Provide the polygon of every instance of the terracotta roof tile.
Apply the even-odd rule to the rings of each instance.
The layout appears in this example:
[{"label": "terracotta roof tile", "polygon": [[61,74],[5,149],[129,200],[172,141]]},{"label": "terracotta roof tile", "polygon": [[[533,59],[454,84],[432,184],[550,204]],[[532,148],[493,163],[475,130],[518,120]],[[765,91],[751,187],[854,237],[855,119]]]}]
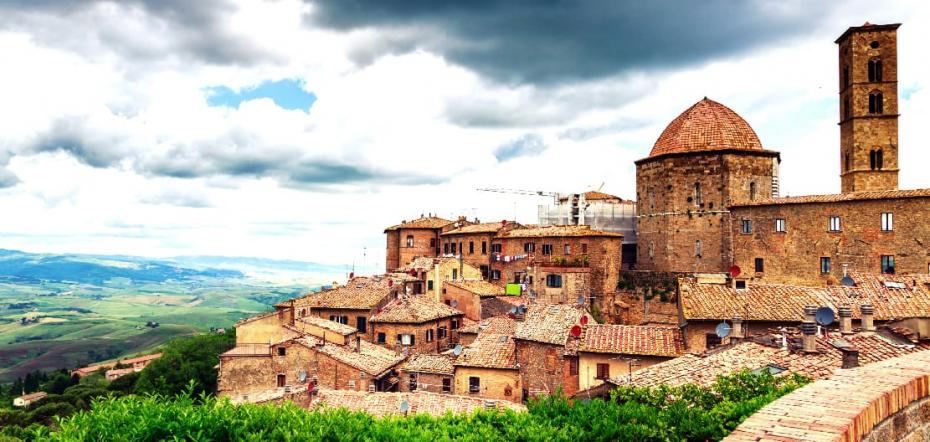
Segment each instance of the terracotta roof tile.
[{"label": "terracotta roof tile", "polygon": [[453,362],[453,357],[449,355],[425,354],[417,354],[410,357],[403,366],[403,369],[409,372],[420,372],[441,374],[448,375],[452,375],[454,371]]},{"label": "terracotta roof tile", "polygon": [[492,297],[506,294],[504,288],[498,285],[482,280],[467,280],[463,281],[445,281],[444,284],[457,287],[482,297]]},{"label": "terracotta roof tile", "polygon": [[530,227],[518,228],[499,233],[497,237],[506,238],[528,238],[551,237],[622,237],[623,235],[619,233],[602,231],[594,229],[586,225],[565,225],[563,226],[552,226]]},{"label": "terracotta roof tile", "polygon": [[386,228],[385,231],[396,230],[403,228],[404,229],[439,229],[453,223],[452,221],[437,217],[422,217],[417,219],[409,221],[405,221],[397,225]]},{"label": "terracotta roof tile", "polygon": [[294,308],[297,309],[302,307],[334,309],[368,310],[373,308],[384,299],[390,295],[391,289],[384,281],[374,281],[367,278],[357,278],[350,281],[345,285],[337,288],[308,294],[303,297],[294,299]]},{"label": "terracotta roof tile", "polygon": [[795,196],[758,199],[749,201],[735,201],[728,206],[733,207],[762,206],[774,205],[797,204],[827,203],[851,201],[886,200],[890,199],[923,198],[930,197],[930,189],[913,189],[907,190],[866,191],[838,194]]},{"label": "terracotta roof tile", "polygon": [[655,143],[649,157],[674,153],[728,149],[751,150],[763,150],[760,140],[749,124],[735,112],[723,105],[705,97],[690,107],[673,120],[665,129]]},{"label": "terracotta roof tile", "polygon": [[[440,234],[442,236],[465,234],[494,233],[499,231],[505,226],[505,222],[492,222],[490,223],[481,223],[463,226]],[[508,221],[507,224],[511,224],[516,223],[513,221]]]},{"label": "terracotta roof tile", "polygon": [[377,313],[370,318],[370,323],[409,323],[418,324],[439,319],[464,315],[461,311],[434,300],[425,295],[412,295],[410,296],[402,296],[393,300],[386,305]]},{"label": "terracotta roof tile", "polygon": [[[517,339],[532,341],[564,346],[568,338],[570,330],[574,325],[578,324],[581,316],[587,315],[585,311],[573,305],[561,304],[529,304],[523,321],[518,323],[515,335]],[[588,315],[590,323],[595,323],[594,319]]]},{"label": "terracotta roof tile", "polygon": [[585,326],[578,351],[582,352],[676,357],[684,354],[684,347],[680,332],[674,327],[643,326],[594,324]]},{"label": "terracotta roof tile", "polygon": [[225,352],[220,354],[221,357],[226,356],[270,356],[271,352],[270,345],[266,344],[238,344],[237,346]]},{"label": "terracotta roof tile", "polygon": [[49,394],[43,391],[40,391],[32,393],[23,395],[16,399],[20,399],[24,401],[31,401],[39,399],[46,397]]},{"label": "terracotta roof tile", "polygon": [[404,360],[405,356],[388,349],[363,340],[359,342],[360,351],[356,351],[354,343],[347,345],[339,345],[323,341],[312,336],[301,336],[292,340],[306,347],[327,355],[337,360],[374,376],[378,376],[397,365]]},{"label": "terracotta roof tile", "polygon": [[860,287],[812,287],[770,284],[749,284],[747,288],[738,290],[722,284],[700,284],[689,278],[680,279],[679,287],[683,315],[686,320],[716,320],[729,319],[738,314],[745,320],[799,322],[803,319],[803,307],[809,305],[830,307],[835,310],[842,306],[852,307],[854,319],[860,317],[859,306],[866,303],[874,305],[874,320],[887,320],[899,318],[930,317],[930,295],[919,287],[893,288],[878,284],[865,275],[851,273],[852,278],[862,282]]},{"label": "terracotta roof tile", "polygon": [[312,405],[333,408],[343,408],[353,411],[363,411],[376,416],[401,415],[400,404],[406,400],[409,407],[408,414],[427,414],[435,416],[440,416],[450,413],[456,414],[467,413],[486,408],[487,404],[491,404],[496,408],[504,410],[525,411],[524,406],[507,401],[489,401],[480,398],[424,392],[404,393],[393,393],[381,392],[373,393],[339,390],[320,389],[314,399]]},{"label": "terracotta roof tile", "polygon": [[358,331],[356,328],[348,325],[313,316],[307,316],[305,317],[297,318],[296,321],[305,323],[317,327],[345,336],[350,335]]},{"label": "terracotta roof tile", "polygon": [[483,332],[478,335],[473,343],[464,349],[462,353],[453,364],[457,366],[509,369],[516,369],[515,352],[515,344],[513,336],[504,334],[488,333]]},{"label": "terracotta roof tile", "polygon": [[136,364],[134,363],[144,362],[157,359],[161,357],[163,353],[157,353],[126,359],[121,359],[119,362],[123,364]]},{"label": "terracotta roof tile", "polygon": [[468,325],[459,328],[459,333],[468,333],[477,334],[482,333],[514,335],[517,327],[517,322],[513,319],[506,316],[496,316],[481,320],[480,322],[474,322]]}]

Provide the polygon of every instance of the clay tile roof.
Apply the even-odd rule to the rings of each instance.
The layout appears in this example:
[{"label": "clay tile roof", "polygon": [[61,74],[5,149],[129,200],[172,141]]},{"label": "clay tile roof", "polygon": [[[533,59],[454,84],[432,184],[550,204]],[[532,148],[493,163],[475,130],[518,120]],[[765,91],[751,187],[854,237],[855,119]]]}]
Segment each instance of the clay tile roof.
[{"label": "clay tile roof", "polygon": [[524,406],[507,401],[488,401],[482,398],[425,392],[402,393],[384,392],[373,393],[341,390],[320,389],[312,402],[313,405],[328,408],[343,408],[352,411],[363,411],[375,416],[401,415],[400,404],[406,401],[409,407],[408,414],[427,414],[435,416],[442,416],[448,413],[458,414],[467,413],[486,408],[489,403],[495,408],[503,410],[524,411]]},{"label": "clay tile roof", "polygon": [[160,358],[162,355],[162,353],[157,353],[155,354],[151,354],[133,358],[125,359],[120,360],[120,363],[125,364],[133,364],[141,362],[144,362]]},{"label": "clay tile roof", "polygon": [[440,302],[434,300],[424,295],[415,295],[411,296],[402,296],[393,300],[382,308],[381,310],[370,318],[370,322],[377,323],[407,323],[418,324],[443,318],[463,315],[462,312]]},{"label": "clay tile roof", "polygon": [[42,391],[32,393],[23,395],[17,398],[26,401],[31,401],[43,398],[47,396],[48,395],[46,392]]},{"label": "clay tile roof", "polygon": [[677,328],[669,327],[592,324],[584,327],[584,331],[578,351],[582,352],[676,357],[684,353],[684,347],[680,332]]},{"label": "clay tile roof", "polygon": [[589,191],[584,193],[585,199],[589,201],[604,200],[622,200],[621,198],[614,195],[609,194],[597,191]]},{"label": "clay tile roof", "polygon": [[[504,227],[504,222],[492,222],[490,223],[481,223],[463,226],[440,234],[442,236],[462,234],[494,233],[496,233]],[[512,221],[507,223],[513,223]]]},{"label": "clay tile roof", "polygon": [[515,352],[515,342],[512,335],[489,333],[480,333],[473,343],[464,349],[462,353],[453,364],[459,366],[508,369],[516,369]]},{"label": "clay tile roof", "polygon": [[448,355],[426,354],[417,354],[410,357],[404,365],[403,369],[409,372],[420,372],[452,375],[454,371],[453,362],[453,358]]},{"label": "clay tile roof", "polygon": [[655,157],[664,154],[728,149],[749,150],[763,150],[762,144],[754,131],[746,121],[731,109],[705,97],[676,117],[665,129],[654,144],[650,157]]},{"label": "clay tile roof", "polygon": [[328,356],[334,359],[377,377],[397,365],[404,360],[405,356],[383,347],[364,341],[357,342],[361,351],[356,351],[355,343],[348,345],[339,345],[328,342],[308,335],[293,339],[298,343]]},{"label": "clay tile roof", "polygon": [[384,284],[364,279],[358,279],[359,282],[351,281],[347,284],[334,289],[311,293],[303,297],[295,299],[294,308],[304,307],[334,309],[368,310],[373,308],[390,294],[391,288]]},{"label": "clay tile roof", "polygon": [[297,321],[305,323],[345,336],[352,334],[358,331],[356,328],[348,325],[313,316],[305,316],[307,317],[296,318]]},{"label": "clay tile roof", "polygon": [[722,284],[700,284],[689,278],[683,278],[678,282],[684,320],[718,320],[729,319],[738,314],[745,320],[799,322],[803,320],[803,308],[807,305],[831,307],[835,312],[838,307],[849,306],[853,311],[853,318],[860,318],[860,306],[869,302],[874,308],[874,320],[886,320],[908,318],[930,318],[930,293],[914,285],[908,285],[904,288],[895,288],[886,286],[874,277],[851,272],[850,276],[857,282],[858,287],[811,287],[773,284],[749,284],[747,288],[738,290]]},{"label": "clay tile roof", "polygon": [[471,333],[476,334],[483,333],[513,335],[517,327],[517,321],[506,316],[494,316],[478,322],[473,322],[464,327],[460,327],[458,333]]},{"label": "clay tile roof", "polygon": [[[560,304],[530,304],[523,321],[518,323],[514,336],[518,339],[565,346],[571,327],[579,323],[581,316],[588,314],[574,305]],[[593,317],[589,316],[589,322],[594,323]]]},{"label": "clay tile roof", "polygon": [[270,356],[271,352],[269,344],[238,344],[237,346],[219,355],[222,356]]},{"label": "clay tile roof", "polygon": [[396,225],[386,228],[385,231],[404,229],[440,229],[452,223],[452,221],[432,216],[434,217],[422,217],[414,220],[402,222],[401,224]]},{"label": "clay tile roof", "polygon": [[502,238],[527,238],[550,237],[622,237],[623,235],[619,233],[602,231],[594,229],[586,225],[566,225],[564,226],[541,226],[517,228],[504,232],[499,233],[498,236]]},{"label": "clay tile roof", "polygon": [[814,195],[787,197],[780,197],[741,201],[732,202],[729,206],[734,207],[762,206],[792,204],[807,204],[840,202],[897,199],[916,198],[923,198],[930,197],[930,189],[913,189],[909,190],[864,191],[840,194]]},{"label": "clay tile roof", "polygon": [[[272,311],[264,313],[237,321],[233,326],[237,327],[246,323],[266,318],[273,315],[277,314],[277,310],[272,310]],[[284,304],[283,302],[280,304]]]},{"label": "clay tile roof", "polygon": [[453,286],[483,297],[489,297],[502,295],[506,294],[504,288],[498,285],[482,280],[467,280],[465,281],[446,281],[445,284]]}]

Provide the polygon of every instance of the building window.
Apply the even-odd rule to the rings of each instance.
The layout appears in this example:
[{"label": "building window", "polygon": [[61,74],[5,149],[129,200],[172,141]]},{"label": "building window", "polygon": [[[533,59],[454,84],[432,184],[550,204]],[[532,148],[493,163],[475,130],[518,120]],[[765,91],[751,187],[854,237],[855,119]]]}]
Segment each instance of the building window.
[{"label": "building window", "polygon": [[701,240],[696,240],[695,243],[695,256],[697,257],[701,257],[702,255],[702,244]]},{"label": "building window", "polygon": [[569,244],[564,244],[563,250],[563,254],[566,255],[570,255],[571,253],[571,245]]},{"label": "building window", "polygon": [[572,375],[578,375],[579,371],[579,362],[577,358],[571,357],[573,358],[569,358],[569,374]]},{"label": "building window", "polygon": [[348,316],[340,315],[330,315],[328,320],[342,324],[348,324]]},{"label": "building window", "polygon": [[277,387],[285,387],[286,383],[286,376],[283,374],[277,374],[276,383],[277,383]]},{"label": "building window", "polygon": [[756,196],[756,183],[754,182],[750,182],[749,185],[749,199],[751,200],[755,200]]},{"label": "building window", "polygon": [[830,216],[829,219],[829,231],[832,232],[837,232],[841,231],[841,220],[840,216]]},{"label": "building window", "polygon": [[409,376],[409,390],[414,392],[417,388],[417,373],[410,373]]},{"label": "building window", "polygon": [[745,219],[741,220],[741,233],[746,234],[751,234],[752,232],[752,221],[748,219]]},{"label": "building window", "polygon": [[451,394],[452,388],[452,383],[450,378],[443,378],[442,381],[442,393],[447,394]]},{"label": "building window", "polygon": [[451,245],[451,254],[455,255],[457,252],[457,244],[454,242],[452,242]]},{"label": "building window", "polygon": [[717,346],[721,345],[722,341],[721,338],[714,333],[707,333],[705,336],[705,343],[706,349],[711,349]]},{"label": "building window", "polygon": [[412,235],[408,235],[406,238],[406,247],[408,247],[409,248],[414,246],[414,238]]},{"label": "building window", "polygon": [[459,323],[458,319],[452,319],[450,322],[450,328],[453,330],[457,330],[459,326]]},{"label": "building window", "polygon": [[435,248],[436,246],[436,238],[430,238],[430,248]]},{"label": "building window", "polygon": [[610,373],[609,364],[605,363],[598,363],[596,366],[596,379],[600,380],[604,380],[609,379]]},{"label": "building window", "polygon": [[502,245],[499,243],[495,244],[491,244],[491,253],[501,253],[502,251]]},{"label": "building window", "polygon": [[363,333],[367,333],[367,318],[364,316],[357,316],[357,327],[358,332]]},{"label": "building window", "polygon": [[411,334],[397,334],[397,340],[400,345],[409,346],[415,345],[415,336]]},{"label": "building window", "polygon": [[885,274],[894,274],[895,272],[894,255],[881,255],[881,272]]},{"label": "building window", "polygon": [[434,289],[434,285],[433,280],[428,280],[427,283],[427,289],[428,291],[432,291]]},{"label": "building window", "polygon": [[648,255],[650,259],[654,258],[654,254],[655,250],[654,243],[653,241],[650,241],[648,249]]},{"label": "building window", "polygon": [[444,243],[443,246],[443,253],[445,254],[449,254],[450,247],[449,243]]},{"label": "building window", "polygon": [[432,342],[433,340],[434,335],[434,331],[431,329],[427,329],[425,332],[425,341],[428,342]]},{"label": "building window", "polygon": [[734,285],[737,290],[745,290],[746,288],[746,280],[745,280],[739,279],[741,280],[736,280]]},{"label": "building window", "polygon": [[465,251],[465,249],[463,245],[463,242],[460,241],[458,244],[458,249],[460,252],[460,253],[464,255]]},{"label": "building window", "polygon": [[552,288],[560,288],[562,285],[562,276],[557,274],[548,274],[546,277],[546,286]]},{"label": "building window", "polygon": [[694,202],[695,206],[701,206],[703,203],[703,201],[701,183],[695,183],[694,186]]},{"label": "building window", "polygon": [[534,253],[535,251],[535,243],[529,242],[528,242],[524,244],[524,252],[527,253]]},{"label": "building window", "polygon": [[851,158],[849,152],[845,153],[845,171],[848,172],[851,168],[851,164],[850,160]]},{"label": "building window", "polygon": [[844,66],[843,71],[843,83],[845,89],[849,86],[850,79],[849,68],[848,66]]},{"label": "building window", "polygon": [[893,213],[886,212],[881,214],[881,231],[893,231]]},{"label": "building window", "polygon": [[306,309],[301,309],[300,312],[300,317],[306,317],[307,312]]},{"label": "building window", "polygon": [[437,334],[439,339],[443,339],[447,337],[447,328],[443,326],[439,327],[438,326],[438,330]]},{"label": "building window", "polygon": [[754,262],[755,272],[760,273],[764,272],[764,259],[762,258],[755,258]]},{"label": "building window", "polygon": [[469,253],[470,255],[474,254],[474,243],[475,242],[471,241],[469,243]]},{"label": "building window", "polygon": [[482,241],[482,252],[480,252],[484,255],[488,254],[487,253],[487,243],[486,241]]},{"label": "building window", "polygon": [[552,245],[550,244],[543,244],[542,247],[542,251],[543,255],[552,255]]},{"label": "building window", "polygon": [[786,224],[785,219],[781,218],[777,218],[775,221],[775,231],[778,232],[782,233],[786,232]]},{"label": "building window", "polygon": [[469,377],[469,392],[472,393],[479,393],[480,391],[480,379],[479,377],[471,376],[473,377]]},{"label": "building window", "polygon": [[874,152],[876,152],[876,169],[879,170],[883,169],[883,151],[882,149],[878,149]]},{"label": "building window", "polygon": [[849,119],[851,116],[851,109],[850,104],[849,97],[844,97],[843,105],[844,119]]},{"label": "building window", "polygon": [[277,347],[277,355],[280,356],[286,356],[286,348],[284,347]]},{"label": "building window", "polygon": [[588,246],[586,243],[582,243],[581,246],[581,253],[583,254],[587,254],[588,252]]},{"label": "building window", "polygon": [[820,270],[821,274],[829,274],[831,271],[831,258],[829,257],[821,257],[820,260]]},{"label": "building window", "polygon": [[869,94],[869,114],[883,114],[883,94],[880,92],[873,92]]},{"label": "building window", "polygon": [[452,270],[452,280],[457,280],[458,278],[458,269],[454,268]]},{"label": "building window", "polygon": [[378,332],[380,333],[377,333],[377,343],[382,344],[386,343],[386,334],[382,332]]},{"label": "building window", "polygon": [[501,271],[496,269],[491,271],[491,279],[496,280],[500,280],[501,278]]},{"label": "building window", "polygon": [[868,61],[868,82],[882,82],[882,63],[881,59],[874,59]]}]

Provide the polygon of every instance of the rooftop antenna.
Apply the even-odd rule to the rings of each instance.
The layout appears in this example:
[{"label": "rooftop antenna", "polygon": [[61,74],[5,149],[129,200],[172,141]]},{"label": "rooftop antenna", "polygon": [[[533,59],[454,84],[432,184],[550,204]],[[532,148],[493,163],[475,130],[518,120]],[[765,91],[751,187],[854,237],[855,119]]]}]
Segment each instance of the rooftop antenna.
[{"label": "rooftop antenna", "polygon": [[731,326],[724,321],[718,324],[715,329],[715,333],[720,339],[726,338],[730,334],[732,330]]},{"label": "rooftop antenna", "polygon": [[456,356],[460,356],[463,350],[463,348],[462,344],[456,344],[454,348],[453,349],[453,354]]}]

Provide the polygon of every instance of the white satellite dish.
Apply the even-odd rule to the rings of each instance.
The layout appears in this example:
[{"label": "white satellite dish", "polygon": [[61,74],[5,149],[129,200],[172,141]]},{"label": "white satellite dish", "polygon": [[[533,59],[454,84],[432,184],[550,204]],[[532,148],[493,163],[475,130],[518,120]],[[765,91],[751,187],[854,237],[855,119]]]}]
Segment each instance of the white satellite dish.
[{"label": "white satellite dish", "polygon": [[460,344],[456,344],[454,348],[453,349],[453,354],[456,356],[462,355],[461,354],[463,350],[463,346]]},{"label": "white satellite dish", "polygon": [[577,304],[582,305],[584,304],[585,300],[584,296],[580,295],[579,295],[576,300]]},{"label": "white satellite dish", "polygon": [[409,411],[410,407],[409,403],[407,400],[403,400],[400,404],[399,406],[400,412],[405,413],[405,414]]},{"label": "white satellite dish", "polygon": [[716,335],[722,339],[728,336],[731,332],[731,326],[725,322],[722,322],[716,326],[715,331]]}]

